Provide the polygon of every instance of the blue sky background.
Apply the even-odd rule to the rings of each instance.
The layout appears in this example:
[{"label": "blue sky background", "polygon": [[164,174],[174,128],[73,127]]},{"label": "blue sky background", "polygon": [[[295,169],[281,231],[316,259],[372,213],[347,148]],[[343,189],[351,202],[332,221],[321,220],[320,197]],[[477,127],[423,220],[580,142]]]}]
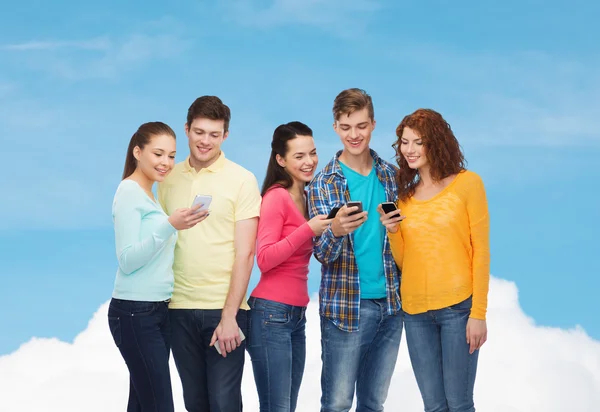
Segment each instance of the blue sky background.
[{"label": "blue sky background", "polygon": [[[4,181],[0,206],[0,302],[0,355],[11,352],[35,335],[70,340],[85,327],[93,312],[110,297],[116,265],[110,208],[114,191],[118,185],[129,138],[141,122],[159,120],[169,123],[178,134],[178,161],[184,160],[188,149],[183,127],[188,106],[198,95],[217,94],[232,108],[231,134],[223,147],[228,157],[250,169],[262,181],[273,129],[284,121],[299,120],[313,127],[322,167],[340,145],[332,127],[331,105],[337,92],[349,87],[364,87],[374,98],[377,125],[372,145],[383,157],[392,160],[395,127],[405,115],[420,107],[430,107],[445,115],[463,146],[471,169],[479,173],[486,183],[492,220],[492,274],[517,282],[523,309],[541,325],[565,327],[582,326],[593,338],[600,339],[599,309],[600,271],[596,234],[600,228],[599,160],[600,138],[599,6],[596,2],[506,1],[496,5],[483,2],[405,2],[368,0],[174,1],[166,9],[162,2],[144,1],[117,2],[23,1],[3,5],[0,17],[0,142],[3,148]],[[312,264],[310,287],[315,292],[319,279],[318,265]]]}]

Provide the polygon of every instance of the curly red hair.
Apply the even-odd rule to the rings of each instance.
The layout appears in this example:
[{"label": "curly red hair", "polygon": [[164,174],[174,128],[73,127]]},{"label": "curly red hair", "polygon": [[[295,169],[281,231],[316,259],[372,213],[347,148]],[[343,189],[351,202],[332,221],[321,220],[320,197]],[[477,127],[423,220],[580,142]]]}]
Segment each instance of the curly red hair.
[{"label": "curly red hair", "polygon": [[439,113],[430,109],[418,109],[413,113],[404,117],[396,130],[397,140],[392,146],[396,152],[396,159],[399,169],[397,176],[399,199],[405,201],[413,195],[420,180],[418,170],[410,168],[400,149],[402,134],[406,127],[412,129],[422,140],[430,168],[431,177],[435,181],[439,181],[447,177],[465,170],[466,162],[460,146],[449,125]]}]

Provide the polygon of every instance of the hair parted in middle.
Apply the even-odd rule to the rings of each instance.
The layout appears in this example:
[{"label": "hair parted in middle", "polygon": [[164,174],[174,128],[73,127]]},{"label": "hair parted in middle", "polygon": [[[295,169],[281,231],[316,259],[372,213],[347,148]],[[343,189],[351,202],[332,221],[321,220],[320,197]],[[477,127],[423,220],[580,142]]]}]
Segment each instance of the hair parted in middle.
[{"label": "hair parted in middle", "polygon": [[413,113],[404,117],[396,130],[397,140],[392,146],[396,152],[396,159],[399,169],[397,176],[399,199],[405,201],[413,195],[420,178],[418,170],[410,168],[401,151],[401,140],[405,128],[410,128],[421,138],[429,166],[430,175],[433,181],[439,181],[447,177],[465,170],[466,162],[459,143],[450,126],[439,112],[429,109],[418,109]]},{"label": "hair parted in middle", "polygon": [[336,96],[334,102],[332,112],[333,110],[334,121],[339,120],[340,116],[344,114],[349,115],[357,111],[367,108],[370,120],[374,120],[374,109],[371,96],[363,89],[355,88],[351,88],[343,91]]}]

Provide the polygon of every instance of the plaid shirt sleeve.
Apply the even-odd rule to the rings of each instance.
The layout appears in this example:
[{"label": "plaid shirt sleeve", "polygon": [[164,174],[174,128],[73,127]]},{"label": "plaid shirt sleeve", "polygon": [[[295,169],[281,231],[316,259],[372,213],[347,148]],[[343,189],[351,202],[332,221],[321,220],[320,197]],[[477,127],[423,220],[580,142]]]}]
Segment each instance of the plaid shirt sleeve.
[{"label": "plaid shirt sleeve", "polygon": [[[340,255],[345,243],[346,236],[339,237],[335,237],[330,226],[319,236],[315,237],[314,254],[318,261],[324,264],[330,263],[336,260]],[[327,214],[335,205],[330,204],[328,196],[324,196],[327,192],[323,186],[323,179],[319,177],[309,186],[308,201],[308,209],[310,218],[320,214]]]}]

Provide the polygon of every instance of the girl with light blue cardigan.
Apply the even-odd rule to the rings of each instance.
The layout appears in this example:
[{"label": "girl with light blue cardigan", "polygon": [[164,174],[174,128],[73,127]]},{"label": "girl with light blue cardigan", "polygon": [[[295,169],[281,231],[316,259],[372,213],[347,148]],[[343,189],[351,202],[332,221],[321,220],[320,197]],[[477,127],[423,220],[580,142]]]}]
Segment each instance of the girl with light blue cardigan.
[{"label": "girl with light blue cardigan", "polygon": [[118,266],[114,288],[108,312],[108,321],[112,336],[131,374],[127,411],[161,411],[170,412],[174,411],[169,368],[170,342],[170,329],[168,306],[174,284],[172,268],[177,231],[193,227],[207,216],[207,211],[198,212],[199,207],[178,209],[169,218],[154,197],[152,190],[153,183],[162,181],[174,165],[176,145],[174,131],[161,121],[142,124],[131,139],[128,148],[122,182],[118,186],[114,199],[112,212],[115,230],[115,238]]}]

